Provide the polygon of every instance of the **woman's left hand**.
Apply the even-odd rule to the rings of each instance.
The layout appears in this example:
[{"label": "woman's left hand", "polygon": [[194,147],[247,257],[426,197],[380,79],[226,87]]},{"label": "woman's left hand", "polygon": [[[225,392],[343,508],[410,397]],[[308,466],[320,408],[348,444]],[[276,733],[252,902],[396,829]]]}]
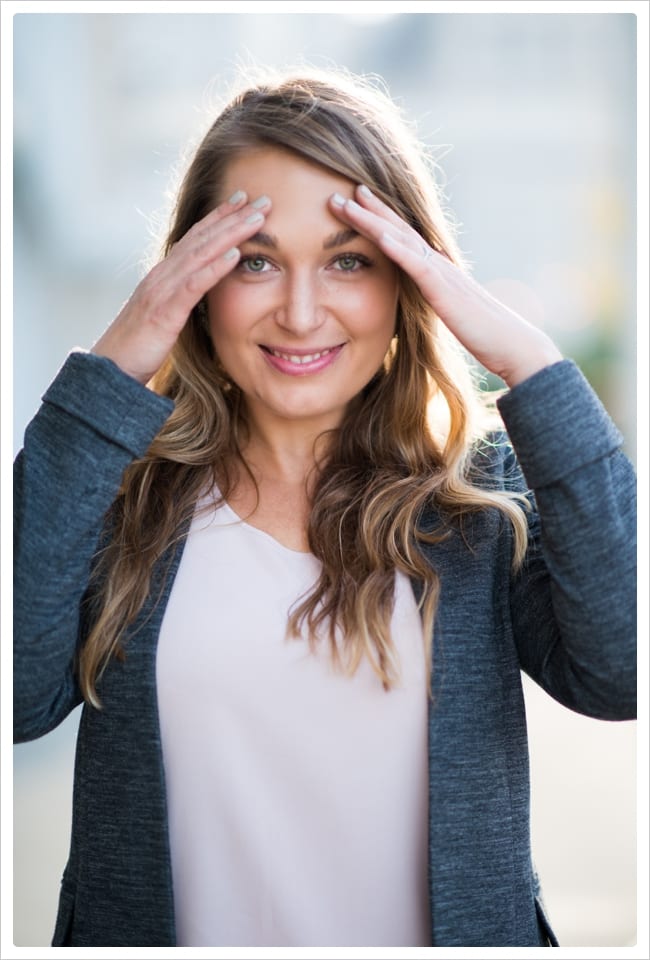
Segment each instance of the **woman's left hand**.
[{"label": "woman's left hand", "polygon": [[418,233],[362,185],[355,190],[356,201],[335,195],[330,200],[330,208],[337,217],[371,241],[413,279],[438,316],[458,340],[486,369],[500,377],[510,388],[543,368],[562,359],[562,354],[547,335],[493,297],[490,293],[444,255],[431,248]]}]

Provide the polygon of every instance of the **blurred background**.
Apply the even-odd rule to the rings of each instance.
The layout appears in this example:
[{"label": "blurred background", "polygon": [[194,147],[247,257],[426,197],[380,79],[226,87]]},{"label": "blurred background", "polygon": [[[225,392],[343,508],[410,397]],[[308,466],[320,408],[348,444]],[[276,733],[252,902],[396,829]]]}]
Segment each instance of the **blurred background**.
[{"label": "blurred background", "polygon": [[[70,349],[90,346],[139,281],[154,226],[166,217],[168,190],[187,144],[204,131],[243,64],[343,66],[356,73],[379,74],[443,166],[446,200],[460,226],[460,242],[477,278],[498,297],[545,329],[584,371],[622,431],[628,454],[635,460],[636,18],[632,13],[386,13],[350,16],[339,13],[18,13],[14,18],[14,448],[19,450],[25,426]],[[533,847],[549,910],[562,946],[632,946],[636,941],[635,723],[603,723],[573,715],[526,682],[533,791]],[[36,743],[14,747],[14,944],[43,947],[51,942],[60,879],[69,841],[74,740],[78,719],[74,714],[57,730]]]}]

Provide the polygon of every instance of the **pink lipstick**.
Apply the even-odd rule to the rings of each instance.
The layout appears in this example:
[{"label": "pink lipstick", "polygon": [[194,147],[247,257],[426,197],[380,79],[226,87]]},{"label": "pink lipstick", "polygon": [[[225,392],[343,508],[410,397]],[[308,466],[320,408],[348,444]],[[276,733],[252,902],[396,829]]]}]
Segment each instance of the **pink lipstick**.
[{"label": "pink lipstick", "polygon": [[301,349],[293,348],[285,349],[263,346],[262,349],[266,360],[276,371],[293,376],[303,376],[320,372],[333,364],[343,348],[343,343],[333,347],[323,348],[305,348]]}]

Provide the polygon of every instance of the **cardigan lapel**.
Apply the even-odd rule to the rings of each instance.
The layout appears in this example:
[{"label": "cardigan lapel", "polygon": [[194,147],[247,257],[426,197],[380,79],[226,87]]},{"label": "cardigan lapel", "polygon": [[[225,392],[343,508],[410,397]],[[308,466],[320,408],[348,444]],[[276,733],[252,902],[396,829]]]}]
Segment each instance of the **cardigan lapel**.
[{"label": "cardigan lapel", "polygon": [[[83,857],[72,850],[69,872],[77,873],[77,882],[85,888],[86,915],[75,915],[75,945],[125,945],[176,946],[176,938],[165,782],[157,698],[156,671],[157,642],[164,613],[183,552],[185,538],[169,549],[154,571],[151,596],[159,599],[146,606],[125,639],[125,660],[112,660],[97,688],[104,709],[83,708],[77,759],[77,781],[84,784],[83,795],[75,798],[74,818],[81,829]],[[102,854],[87,856],[93,847]],[[93,797],[93,809],[88,809],[88,800]]]}]

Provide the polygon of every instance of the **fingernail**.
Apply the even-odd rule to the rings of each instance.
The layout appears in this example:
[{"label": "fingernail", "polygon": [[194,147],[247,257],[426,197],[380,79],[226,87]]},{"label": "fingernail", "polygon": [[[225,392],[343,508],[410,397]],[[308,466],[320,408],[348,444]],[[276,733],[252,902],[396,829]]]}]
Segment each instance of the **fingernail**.
[{"label": "fingernail", "polygon": [[360,185],[358,189],[360,194],[365,197],[367,198],[372,197],[372,193],[368,187],[364,185]]},{"label": "fingernail", "polygon": [[251,224],[261,222],[264,220],[264,216],[261,212],[257,212],[248,216],[245,221],[246,223]]},{"label": "fingernail", "polygon": [[239,256],[239,252],[238,248],[234,247],[226,251],[223,255],[223,260],[230,260],[234,259]]},{"label": "fingernail", "polygon": [[384,232],[381,239],[385,243],[390,246],[396,246],[397,242],[393,236],[388,233]]},{"label": "fingernail", "polygon": [[245,200],[247,196],[245,192],[241,190],[237,190],[230,198],[228,202],[232,205],[236,205],[240,203]]},{"label": "fingernail", "polygon": [[331,201],[334,205],[339,207],[343,207],[346,201],[344,197],[338,193],[334,193],[331,198]]},{"label": "fingernail", "polygon": [[269,196],[263,195],[255,200],[251,205],[255,208],[261,208],[267,206],[271,202]]}]

